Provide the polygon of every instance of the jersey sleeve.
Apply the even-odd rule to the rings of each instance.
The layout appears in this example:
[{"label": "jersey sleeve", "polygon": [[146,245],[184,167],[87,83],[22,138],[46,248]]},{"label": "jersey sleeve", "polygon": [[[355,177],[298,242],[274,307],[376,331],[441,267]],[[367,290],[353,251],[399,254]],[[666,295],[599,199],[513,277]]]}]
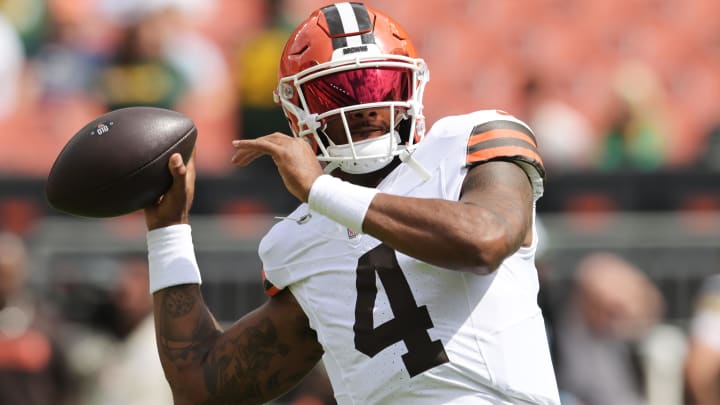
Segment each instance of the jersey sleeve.
[{"label": "jersey sleeve", "polygon": [[541,156],[538,151],[535,137],[532,131],[525,124],[509,115],[500,119],[495,119],[473,126],[468,140],[465,166],[472,167],[487,162],[497,160],[511,161],[519,165],[528,175],[533,187],[535,201],[543,194],[543,181],[545,177],[545,171]]}]

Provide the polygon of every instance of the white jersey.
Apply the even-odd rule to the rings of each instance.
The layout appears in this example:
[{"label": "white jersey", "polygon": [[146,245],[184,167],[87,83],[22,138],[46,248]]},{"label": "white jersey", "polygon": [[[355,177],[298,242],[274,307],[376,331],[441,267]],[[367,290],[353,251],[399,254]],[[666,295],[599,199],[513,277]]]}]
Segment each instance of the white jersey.
[{"label": "white jersey", "polygon": [[[560,404],[542,315],[537,304],[538,280],[534,259],[537,242],[535,236],[531,247],[523,247],[504,261],[498,270],[485,276],[439,268],[395,251],[371,236],[354,232],[302,205],[288,218],[306,217],[302,220],[284,220],[273,227],[261,242],[259,250],[267,280],[278,289],[289,288],[305,312],[325,352],[323,357],[338,403],[350,404]],[[522,163],[534,185],[536,198],[542,193],[542,167],[534,148],[518,153],[525,143],[535,145],[530,130],[514,117],[493,110],[446,118],[436,123],[415,151],[414,158],[433,175],[425,182],[409,165],[401,164],[377,186],[380,192],[404,196],[458,200],[463,180],[470,165],[493,159],[513,160]]]}]

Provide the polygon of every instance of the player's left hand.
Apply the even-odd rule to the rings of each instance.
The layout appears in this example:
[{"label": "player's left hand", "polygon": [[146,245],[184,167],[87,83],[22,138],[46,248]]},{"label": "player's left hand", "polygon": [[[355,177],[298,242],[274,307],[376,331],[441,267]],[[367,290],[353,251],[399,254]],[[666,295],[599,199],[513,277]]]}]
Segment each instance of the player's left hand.
[{"label": "player's left hand", "polygon": [[321,166],[309,144],[303,139],[289,136],[283,133],[275,132],[275,133],[254,139],[240,140],[235,140],[231,143],[237,149],[232,159],[235,165],[243,167],[248,165],[253,161],[263,155],[268,155],[272,158],[285,185],[289,192],[302,201],[306,203],[313,182],[323,173]]}]

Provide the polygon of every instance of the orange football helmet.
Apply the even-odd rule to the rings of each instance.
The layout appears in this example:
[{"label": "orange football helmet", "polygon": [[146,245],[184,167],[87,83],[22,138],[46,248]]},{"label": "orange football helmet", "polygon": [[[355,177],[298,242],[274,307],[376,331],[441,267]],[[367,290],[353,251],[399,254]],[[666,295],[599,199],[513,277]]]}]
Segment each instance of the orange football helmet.
[{"label": "orange football helmet", "polygon": [[[425,130],[422,99],[425,86],[430,76],[425,62],[417,56],[414,46],[403,29],[391,18],[361,3],[345,2],[330,5],[314,11],[291,35],[281,56],[278,85],[274,93],[275,99],[282,107],[294,135],[308,139],[315,148],[320,161],[328,162],[326,172],[338,167],[348,173],[369,173],[380,169],[390,163],[395,156],[408,156],[423,137]],[[392,120],[390,132],[382,136],[353,143],[345,113],[368,108],[390,108]],[[337,145],[324,133],[327,120],[336,116],[343,120],[348,144]]]}]

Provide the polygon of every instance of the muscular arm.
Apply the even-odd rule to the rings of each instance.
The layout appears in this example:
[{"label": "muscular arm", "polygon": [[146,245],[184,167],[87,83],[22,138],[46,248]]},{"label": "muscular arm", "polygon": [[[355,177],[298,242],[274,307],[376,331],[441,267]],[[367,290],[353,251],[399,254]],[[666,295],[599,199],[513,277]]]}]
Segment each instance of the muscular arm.
[{"label": "muscular arm", "polygon": [[[532,186],[525,172],[516,164],[504,161],[492,161],[475,166],[469,171],[463,184],[460,202],[437,199],[421,199],[379,193],[374,198],[364,219],[363,231],[381,240],[394,249],[428,263],[455,270],[485,274],[496,270],[502,261],[531,239],[532,206],[533,198]],[[237,140],[233,143],[237,150],[233,158],[236,165],[245,166],[264,153],[272,156],[287,189],[301,201],[308,201],[308,196],[313,183],[323,172],[310,146],[303,140],[276,133],[263,137],[250,140]]]},{"label": "muscular arm", "polygon": [[322,354],[322,349],[317,341],[315,333],[309,328],[307,317],[289,291],[283,291],[254,311],[245,316],[223,332],[205,304],[198,285],[183,285],[160,290],[153,295],[157,342],[161,361],[172,390],[176,404],[260,404],[279,396],[294,386],[316,365]]},{"label": "muscular arm", "polygon": [[[280,292],[257,309],[243,317],[224,332],[205,304],[198,284],[182,284],[157,290],[152,296],[159,357],[177,405],[193,404],[260,404],[279,396],[296,384],[315,366],[322,354],[322,350],[304,312],[289,291]],[[195,176],[194,158],[190,158],[186,166],[180,155],[176,153],[169,158],[168,167],[173,177],[172,187],[157,203],[144,208],[148,231],[179,224],[187,224],[194,194]]]},{"label": "muscular arm", "polygon": [[363,231],[381,240],[396,250],[428,263],[451,269],[483,274],[495,271],[502,261],[518,249],[524,242],[529,243],[532,217],[532,205],[533,197],[531,185],[524,171],[518,165],[508,162],[497,161],[478,165],[470,170],[463,184],[460,202],[437,199],[423,199],[397,196],[380,193],[374,198],[363,223]]}]

